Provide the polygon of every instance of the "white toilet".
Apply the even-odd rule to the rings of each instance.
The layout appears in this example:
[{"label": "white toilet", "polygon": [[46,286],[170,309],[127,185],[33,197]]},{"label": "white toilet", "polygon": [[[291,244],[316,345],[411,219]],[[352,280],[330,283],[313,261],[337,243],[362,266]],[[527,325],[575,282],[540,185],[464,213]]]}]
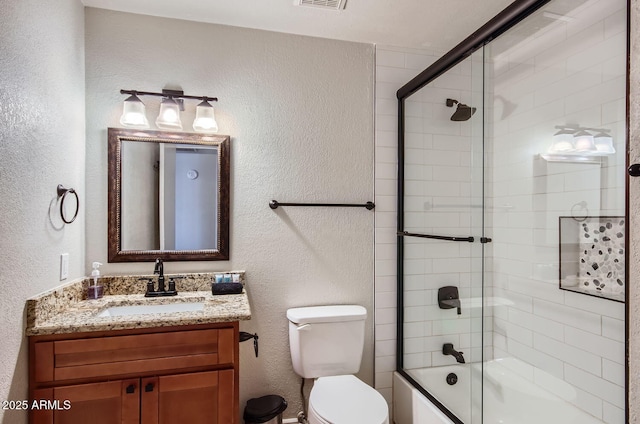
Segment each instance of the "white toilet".
[{"label": "white toilet", "polygon": [[381,394],[354,376],[360,367],[364,344],[366,308],[356,305],[325,306],[294,308],[288,310],[290,351],[295,372],[302,377],[316,379],[310,395],[307,418],[310,424],[389,424],[387,403]]}]

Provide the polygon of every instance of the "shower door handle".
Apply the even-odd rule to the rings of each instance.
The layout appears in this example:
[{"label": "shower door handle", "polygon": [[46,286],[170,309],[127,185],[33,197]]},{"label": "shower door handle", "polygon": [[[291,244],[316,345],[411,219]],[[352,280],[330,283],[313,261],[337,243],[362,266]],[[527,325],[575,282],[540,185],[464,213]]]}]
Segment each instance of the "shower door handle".
[{"label": "shower door handle", "polygon": [[396,235],[401,236],[415,237],[432,239],[448,241],[463,242],[474,242],[475,238],[470,236],[470,237],[446,236],[433,235],[421,234],[411,233],[404,231],[398,231]]},{"label": "shower door handle", "polygon": [[640,175],[640,164],[632,164],[628,169],[628,174],[633,177],[639,177]]}]

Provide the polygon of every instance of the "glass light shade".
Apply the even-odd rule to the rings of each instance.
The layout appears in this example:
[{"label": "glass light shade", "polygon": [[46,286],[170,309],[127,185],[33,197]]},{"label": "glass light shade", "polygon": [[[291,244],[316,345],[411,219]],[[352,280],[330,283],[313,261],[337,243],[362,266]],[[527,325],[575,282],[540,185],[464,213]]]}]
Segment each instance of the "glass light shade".
[{"label": "glass light shade", "polygon": [[193,123],[193,130],[200,132],[218,132],[218,127],[214,113],[214,108],[208,101],[204,100],[201,103],[197,105],[196,112],[196,117]]},{"label": "glass light shade", "polygon": [[145,104],[135,95],[132,95],[123,102],[123,112],[120,119],[120,123],[125,127],[138,128],[142,129],[150,127],[146,115]]},{"label": "glass light shade", "polygon": [[585,152],[595,152],[596,149],[593,136],[584,130],[581,130],[574,134],[574,144],[576,151]]},{"label": "glass light shade", "polygon": [[155,122],[158,127],[162,129],[177,130],[182,130],[182,124],[180,118],[180,109],[178,103],[174,99],[170,98],[166,98],[162,100],[160,107],[160,111],[157,118]]},{"label": "glass light shade", "polygon": [[595,141],[595,146],[598,152],[606,153],[611,154],[615,153],[615,149],[613,145],[613,140],[611,136],[603,132],[602,132],[593,137]]},{"label": "glass light shade", "polygon": [[549,150],[549,153],[563,153],[570,152],[574,150],[573,139],[573,132],[569,130],[563,129],[554,134],[552,144]]}]

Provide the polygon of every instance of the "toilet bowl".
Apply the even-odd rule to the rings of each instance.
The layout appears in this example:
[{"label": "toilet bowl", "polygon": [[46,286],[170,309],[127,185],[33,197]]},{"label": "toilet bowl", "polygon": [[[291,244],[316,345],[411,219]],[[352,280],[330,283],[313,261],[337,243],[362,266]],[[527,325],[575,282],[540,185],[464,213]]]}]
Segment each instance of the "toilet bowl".
[{"label": "toilet bowl", "polygon": [[381,394],[351,374],[342,376],[321,377],[316,380],[310,395],[308,413],[308,424],[389,424],[387,402]]}]

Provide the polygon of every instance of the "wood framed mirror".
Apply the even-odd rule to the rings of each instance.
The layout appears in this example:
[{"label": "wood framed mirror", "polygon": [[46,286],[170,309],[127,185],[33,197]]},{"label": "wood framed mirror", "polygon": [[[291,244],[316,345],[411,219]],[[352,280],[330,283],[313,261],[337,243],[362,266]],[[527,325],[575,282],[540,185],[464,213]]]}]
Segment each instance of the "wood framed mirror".
[{"label": "wood framed mirror", "polygon": [[230,136],[221,135],[108,128],[108,262],[130,262],[153,261],[158,258],[169,261],[175,260],[200,261],[229,260],[230,174]]}]

